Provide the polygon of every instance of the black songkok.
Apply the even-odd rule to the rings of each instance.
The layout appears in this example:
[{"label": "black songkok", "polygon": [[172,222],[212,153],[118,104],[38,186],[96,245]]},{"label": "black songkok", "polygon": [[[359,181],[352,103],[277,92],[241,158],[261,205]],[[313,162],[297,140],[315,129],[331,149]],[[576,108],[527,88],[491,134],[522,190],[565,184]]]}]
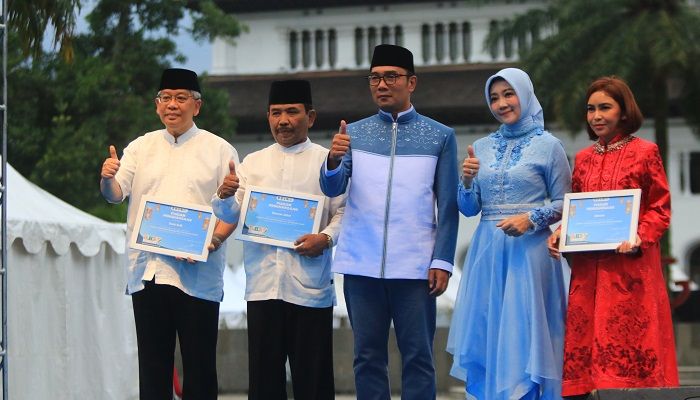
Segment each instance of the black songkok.
[{"label": "black songkok", "polygon": [[380,44],[374,48],[370,69],[376,66],[395,66],[403,68],[412,74],[414,73],[413,54],[407,49],[401,46],[386,44]]},{"label": "black songkok", "polygon": [[311,87],[309,81],[305,80],[287,80],[283,81],[273,81],[270,88],[268,105],[277,104],[303,104],[312,105]]},{"label": "black songkok", "polygon": [[159,91],[165,89],[182,89],[196,91],[201,93],[199,84],[197,74],[191,70],[175,68],[170,68],[163,71],[159,87]]}]

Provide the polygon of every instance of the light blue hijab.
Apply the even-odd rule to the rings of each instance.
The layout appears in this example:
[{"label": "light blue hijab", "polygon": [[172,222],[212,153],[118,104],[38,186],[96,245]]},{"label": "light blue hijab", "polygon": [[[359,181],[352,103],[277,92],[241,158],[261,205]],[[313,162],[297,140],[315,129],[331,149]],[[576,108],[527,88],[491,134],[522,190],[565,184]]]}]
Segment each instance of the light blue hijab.
[{"label": "light blue hijab", "polygon": [[521,109],[520,119],[516,123],[509,125],[503,124],[500,130],[509,135],[506,136],[516,136],[528,132],[537,127],[544,130],[544,121],[542,108],[534,92],[534,88],[531,80],[527,73],[522,70],[515,68],[507,68],[501,70],[492,76],[486,81],[485,88],[485,95],[487,104],[490,110],[490,96],[489,91],[491,83],[495,78],[500,77],[507,81],[515,91],[520,103]]}]

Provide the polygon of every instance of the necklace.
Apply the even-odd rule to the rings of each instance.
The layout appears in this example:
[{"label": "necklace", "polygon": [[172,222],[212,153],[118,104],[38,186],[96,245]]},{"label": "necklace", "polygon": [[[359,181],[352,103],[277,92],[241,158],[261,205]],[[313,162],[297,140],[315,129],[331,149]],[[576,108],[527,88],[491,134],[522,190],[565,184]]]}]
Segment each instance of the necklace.
[{"label": "necklace", "polygon": [[598,154],[602,154],[608,152],[613,152],[621,149],[628,143],[636,138],[632,134],[622,139],[607,146],[600,144],[600,142],[596,142],[594,145],[594,151]]}]

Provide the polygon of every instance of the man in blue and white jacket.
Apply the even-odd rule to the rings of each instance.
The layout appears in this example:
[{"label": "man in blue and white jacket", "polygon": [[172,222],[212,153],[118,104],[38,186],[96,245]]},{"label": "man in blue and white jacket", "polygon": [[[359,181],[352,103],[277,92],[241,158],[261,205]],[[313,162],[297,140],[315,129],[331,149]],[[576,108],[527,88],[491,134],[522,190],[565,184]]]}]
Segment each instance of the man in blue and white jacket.
[{"label": "man in blue and white jacket", "polygon": [[380,45],[375,48],[368,80],[373,99],[380,109],[377,114],[346,126],[343,120],[321,172],[321,187],[326,196],[337,196],[349,190],[332,272],[344,274],[344,293],[355,341],[354,361],[355,383],[358,399],[390,399],[387,346],[390,325],[393,320],[402,360],[402,399],[428,400],[436,397],[436,385],[432,349],[436,319],[436,297],[445,292],[453,266],[458,224],[457,201],[458,171],[454,130],[416,112],[409,99],[417,85],[412,52],[400,46]]}]

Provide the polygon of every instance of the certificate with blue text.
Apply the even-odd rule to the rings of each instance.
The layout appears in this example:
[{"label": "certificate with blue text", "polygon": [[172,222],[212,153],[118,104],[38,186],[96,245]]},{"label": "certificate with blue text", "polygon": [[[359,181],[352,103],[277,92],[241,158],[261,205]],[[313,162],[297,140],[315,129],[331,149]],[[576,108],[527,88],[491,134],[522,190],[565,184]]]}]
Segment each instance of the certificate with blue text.
[{"label": "certificate with blue text", "polygon": [[241,207],[241,214],[239,222],[242,226],[238,232],[236,239],[290,248],[295,248],[294,242],[303,235],[313,233],[318,233],[324,206],[325,196],[252,186],[248,186]]},{"label": "certificate with blue text", "polygon": [[575,193],[569,193],[565,195],[564,201],[559,250],[563,252],[602,250],[614,250],[624,241],[635,242],[636,238],[641,194],[641,189]]},{"label": "certificate with blue text", "polygon": [[209,253],[208,248],[212,237],[216,219],[210,206],[162,201],[150,196],[142,196],[130,242],[130,248],[200,261],[206,261]]}]

